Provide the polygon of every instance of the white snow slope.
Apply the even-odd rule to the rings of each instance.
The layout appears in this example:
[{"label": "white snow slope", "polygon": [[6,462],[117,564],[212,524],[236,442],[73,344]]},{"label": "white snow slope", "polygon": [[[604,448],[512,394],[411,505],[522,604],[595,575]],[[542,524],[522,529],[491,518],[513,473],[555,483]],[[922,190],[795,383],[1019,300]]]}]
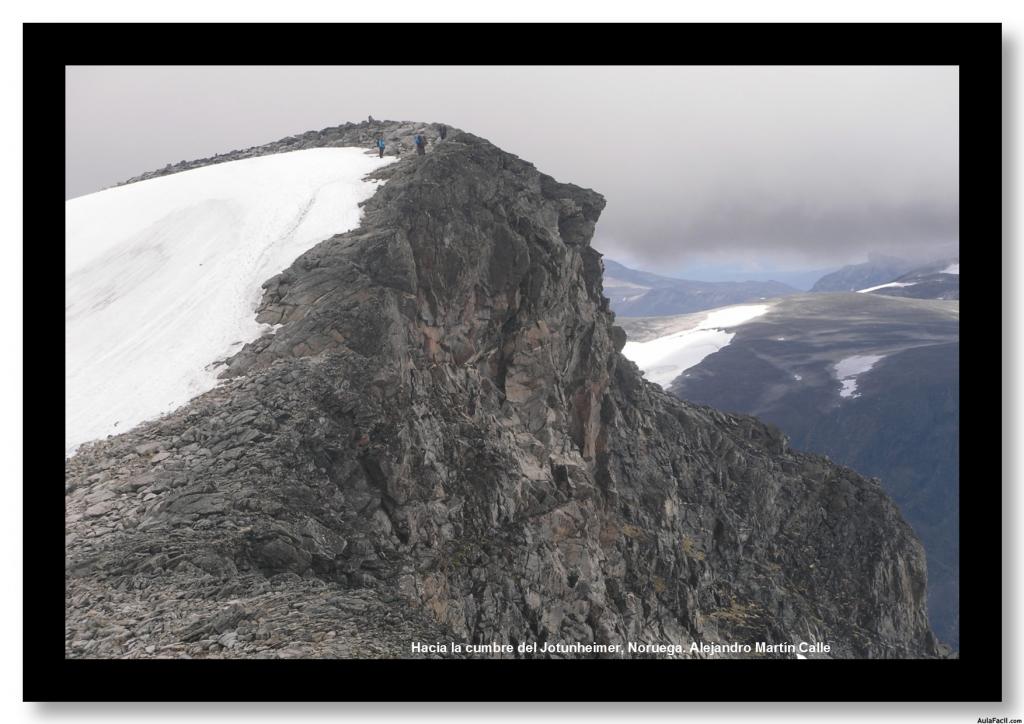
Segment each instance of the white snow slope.
[{"label": "white snow slope", "polygon": [[916,285],[916,282],[909,282],[905,283],[899,282],[891,282],[889,283],[882,284],[859,290],[857,290],[857,293],[868,293],[879,289],[891,287],[904,287]]},{"label": "white snow slope", "polygon": [[647,379],[665,387],[686,370],[700,363],[704,358],[726,346],[736,334],[724,330],[740,325],[765,313],[771,305],[739,305],[711,311],[694,327],[644,342],[627,342],[622,351],[624,355],[638,365]]},{"label": "white snow slope", "polygon": [[221,163],[106,190],[66,201],[65,322],[66,456],[85,442],[123,431],[178,407],[218,384],[216,363],[272,328],[254,321],[262,283],[287,267],[296,257],[332,235],[356,228],[362,214],[357,204],[373,195],[380,182],[363,180],[364,175],[390,162],[355,148],[319,148]]},{"label": "white snow slope", "polygon": [[834,365],[836,374],[841,383],[840,397],[847,398],[857,397],[861,396],[857,391],[857,377],[871,369],[885,355],[872,355],[855,355],[843,359]]}]

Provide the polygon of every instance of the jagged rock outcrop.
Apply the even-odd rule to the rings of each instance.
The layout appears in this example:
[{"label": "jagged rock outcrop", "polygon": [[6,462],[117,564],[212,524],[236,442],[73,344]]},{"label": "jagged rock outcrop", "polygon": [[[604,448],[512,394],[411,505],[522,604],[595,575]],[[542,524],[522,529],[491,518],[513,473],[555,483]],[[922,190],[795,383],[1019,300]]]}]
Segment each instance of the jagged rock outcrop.
[{"label": "jagged rock outcrop", "polygon": [[259,319],[282,326],[225,362],[226,383],[170,415],[114,438],[85,446],[67,462],[67,652],[69,656],[410,656],[411,641],[602,643],[826,642],[833,657],[921,657],[941,654],[926,619],[922,548],[879,485],[818,457],[792,452],[779,432],[757,420],[681,402],[643,380],[636,367],[618,353],[626,340],[601,293],[601,256],[588,245],[605,200],[595,192],[555,181],[533,166],[468,133],[453,131],[424,157],[410,157],[380,171],[387,182],[366,205],[362,227],[319,244],[267,284]]}]

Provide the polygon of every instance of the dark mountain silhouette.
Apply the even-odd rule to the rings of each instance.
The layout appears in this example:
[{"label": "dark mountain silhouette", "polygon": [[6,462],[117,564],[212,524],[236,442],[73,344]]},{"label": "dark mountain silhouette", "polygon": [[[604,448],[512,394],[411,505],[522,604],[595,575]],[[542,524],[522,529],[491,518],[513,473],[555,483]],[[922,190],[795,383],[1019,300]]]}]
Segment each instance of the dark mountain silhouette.
[{"label": "dark mountain silhouette", "polygon": [[914,264],[907,260],[881,255],[871,255],[868,262],[846,266],[819,279],[809,291],[816,292],[853,292],[873,286],[891,281],[914,268]]},{"label": "dark mountain silhouette", "polygon": [[896,278],[889,282],[870,289],[867,293],[880,295],[924,299],[941,299],[954,300],[959,299],[959,264],[956,258],[919,267]]}]

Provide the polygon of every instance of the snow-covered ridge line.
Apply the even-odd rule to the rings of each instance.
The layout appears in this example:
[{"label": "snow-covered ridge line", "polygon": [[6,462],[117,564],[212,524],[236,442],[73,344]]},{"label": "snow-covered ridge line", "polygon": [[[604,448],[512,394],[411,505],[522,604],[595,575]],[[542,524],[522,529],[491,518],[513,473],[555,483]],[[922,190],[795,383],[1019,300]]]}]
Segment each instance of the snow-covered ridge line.
[{"label": "snow-covered ridge line", "polygon": [[365,180],[366,175],[395,159],[379,159],[359,148],[317,148],[219,163],[114,188],[66,201],[65,321],[66,455],[87,441],[118,433],[172,410],[216,386],[218,369],[213,365],[271,329],[254,321],[264,281],[288,267],[297,257],[331,236],[357,228],[362,214],[358,204],[373,195],[382,182]]},{"label": "snow-covered ridge line", "polygon": [[771,305],[760,304],[756,305],[740,305],[708,311],[700,322],[690,328],[643,342],[627,342],[622,351],[626,357],[636,363],[648,380],[665,387],[688,369],[697,365],[706,357],[728,345],[736,333],[724,331],[745,323],[766,313]]}]

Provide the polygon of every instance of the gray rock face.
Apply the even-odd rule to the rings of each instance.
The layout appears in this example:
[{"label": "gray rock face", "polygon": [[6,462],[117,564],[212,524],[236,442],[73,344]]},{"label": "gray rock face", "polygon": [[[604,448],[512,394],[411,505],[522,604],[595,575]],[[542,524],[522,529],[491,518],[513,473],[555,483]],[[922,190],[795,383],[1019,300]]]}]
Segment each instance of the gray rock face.
[{"label": "gray rock face", "polygon": [[878,485],[821,458],[790,451],[781,433],[757,420],[679,401],[647,382],[618,352],[625,340],[602,294],[601,256],[588,245],[605,200],[595,192],[556,181],[478,137],[451,129],[446,140],[380,171],[388,181],[366,205],[362,227],[319,244],[266,284],[259,319],[284,325],[227,360],[224,384],[160,420],[84,448],[67,462],[67,654],[71,656],[411,656],[412,641],[591,643],[827,642],[833,657],[923,657],[941,655],[926,616],[923,549]]}]

